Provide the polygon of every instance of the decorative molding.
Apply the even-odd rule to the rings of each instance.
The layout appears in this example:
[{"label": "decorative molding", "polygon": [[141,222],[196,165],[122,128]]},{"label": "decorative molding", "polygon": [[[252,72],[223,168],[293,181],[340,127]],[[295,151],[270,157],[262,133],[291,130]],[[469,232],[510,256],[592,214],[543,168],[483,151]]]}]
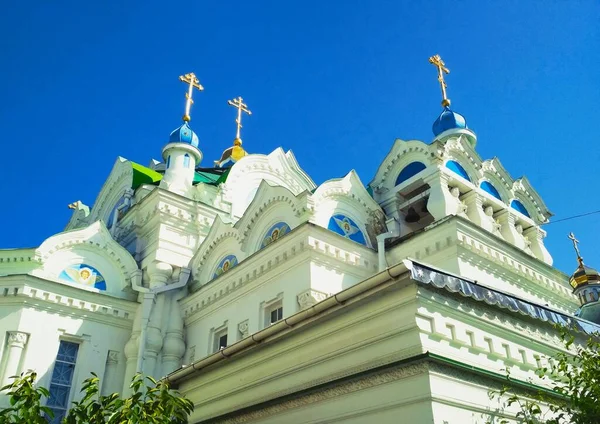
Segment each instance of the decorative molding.
[{"label": "decorative molding", "polygon": [[297,300],[301,310],[308,308],[321,301],[325,300],[325,299],[331,295],[312,289],[309,289],[297,295]]},{"label": "decorative molding", "polygon": [[70,250],[74,247],[79,246],[97,251],[98,255],[110,261],[120,272],[122,280],[121,285],[124,288],[131,283],[131,279],[139,269],[135,260],[127,250],[115,241],[102,221],[96,221],[83,229],[57,234],[46,239],[35,251],[35,260],[40,263],[46,264],[51,257],[57,252],[64,250]]},{"label": "decorative molding", "polygon": [[28,339],[28,334],[23,332],[15,331],[10,331],[6,334],[8,334],[7,341],[8,345],[12,347],[17,347],[23,349],[27,343]]},{"label": "decorative molding", "polygon": [[[332,265],[344,265],[366,269],[372,273],[376,272],[377,262],[376,254],[366,247],[342,238],[343,243],[347,243],[369,252],[369,255],[361,255],[315,238],[310,233],[317,228],[325,234],[330,235],[330,231],[315,225],[305,224],[304,228],[283,238],[276,244],[270,245],[260,251],[260,258],[256,257],[251,261],[242,261],[215,282],[202,286],[195,284],[191,287],[195,292],[182,302],[184,318],[187,320],[200,311],[226,297],[231,296],[234,292],[252,282],[261,278],[267,273],[304,252],[309,251],[329,259],[333,259]],[[338,240],[339,236],[331,234],[332,238]],[[318,256],[313,259],[318,260]]]},{"label": "decorative molding", "polygon": [[240,339],[246,338],[249,334],[249,320],[247,319],[238,324],[238,330],[240,337]]},{"label": "decorative molding", "polygon": [[108,351],[107,360],[107,366],[110,365],[114,365],[118,364],[119,360],[120,352],[112,350],[110,350]]},{"label": "decorative molding", "polygon": [[417,364],[412,364],[361,377],[356,378],[340,383],[334,383],[330,387],[272,405],[266,406],[264,408],[221,420],[217,421],[224,424],[235,424],[251,422],[275,415],[289,410],[306,406],[338,397],[362,390],[367,389],[399,380],[408,378],[428,372],[430,365],[426,362],[422,362]]},{"label": "decorative molding", "polygon": [[[92,292],[88,293],[92,298],[107,302],[102,304],[65,294],[65,292],[82,291],[77,287],[59,285],[61,289],[65,289],[61,294],[38,287],[34,287],[21,282],[7,286],[3,283],[0,287],[0,304],[30,304],[41,310],[70,310],[76,314],[84,314],[89,319],[95,320],[116,319],[123,322],[123,326],[130,329],[138,302],[113,298],[103,294]],[[59,284],[53,282],[47,283],[43,280],[38,280],[44,284]],[[128,310],[121,307],[126,307],[125,302],[131,305]],[[38,277],[28,276],[27,278],[36,279]]]}]

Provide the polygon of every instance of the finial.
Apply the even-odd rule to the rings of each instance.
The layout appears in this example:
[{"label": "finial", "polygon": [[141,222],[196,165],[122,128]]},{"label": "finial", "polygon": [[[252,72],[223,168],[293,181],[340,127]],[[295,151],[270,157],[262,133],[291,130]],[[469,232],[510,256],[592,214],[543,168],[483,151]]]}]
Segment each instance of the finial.
[{"label": "finial", "polygon": [[75,201],[75,202],[68,204],[68,208],[73,210],[78,209],[79,205],[80,205],[80,201]]},{"label": "finial", "polygon": [[576,239],[573,232],[571,232],[568,237],[573,243],[574,248],[577,255],[577,258],[580,265],[583,265],[583,259],[580,254],[580,251],[578,246],[579,240]]},{"label": "finial", "polygon": [[228,100],[228,104],[236,108],[237,108],[237,117],[235,121],[237,125],[236,139],[235,139],[233,144],[238,145],[237,143],[241,144],[241,133],[242,123],[241,125],[242,111],[250,115],[252,114],[247,105],[243,103],[242,97],[239,97],[232,100]]},{"label": "finial", "polygon": [[450,100],[447,96],[446,89],[447,85],[444,79],[444,73],[448,74],[450,73],[449,69],[445,67],[445,64],[439,55],[434,55],[429,58],[429,62],[435,66],[438,70],[438,80],[440,84],[442,93],[442,98],[443,98],[441,103],[444,108],[450,106]]},{"label": "finial", "polygon": [[199,80],[194,73],[189,73],[178,77],[183,82],[190,85],[186,94],[186,104],[185,113],[182,119],[185,122],[189,122],[191,119],[190,114],[191,104],[193,104],[192,94],[193,88],[197,88],[199,91],[203,91],[203,86],[199,84]]}]

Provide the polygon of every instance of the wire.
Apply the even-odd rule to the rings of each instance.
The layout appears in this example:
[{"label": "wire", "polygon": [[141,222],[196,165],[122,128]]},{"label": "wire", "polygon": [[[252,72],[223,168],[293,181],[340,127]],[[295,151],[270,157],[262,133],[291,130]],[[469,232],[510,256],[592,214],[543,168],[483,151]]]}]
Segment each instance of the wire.
[{"label": "wire", "polygon": [[590,212],[581,214],[568,217],[552,221],[541,224],[542,225],[548,225],[564,221],[570,220],[587,216],[600,213],[600,210]]}]

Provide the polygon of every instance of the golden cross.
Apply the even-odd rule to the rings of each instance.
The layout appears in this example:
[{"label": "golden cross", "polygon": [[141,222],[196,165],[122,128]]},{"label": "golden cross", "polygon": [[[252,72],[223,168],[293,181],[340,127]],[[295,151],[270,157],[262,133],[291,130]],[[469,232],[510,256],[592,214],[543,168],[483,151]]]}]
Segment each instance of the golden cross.
[{"label": "golden cross", "polygon": [[204,89],[202,85],[200,85],[198,79],[194,73],[189,73],[178,77],[179,80],[189,85],[188,91],[186,94],[186,104],[185,113],[183,117],[183,122],[188,122],[191,120],[190,113],[191,106],[193,102],[192,96],[193,88],[197,88],[200,92]]},{"label": "golden cross", "polygon": [[577,255],[577,258],[580,264],[583,264],[583,259],[580,254],[580,251],[578,246],[579,240],[576,239],[573,233],[574,232],[571,232],[568,237],[573,243],[573,245]]},{"label": "golden cross", "polygon": [[450,106],[450,100],[451,99],[447,98],[446,89],[447,85],[444,79],[444,73],[448,74],[450,73],[449,69],[445,67],[445,64],[439,55],[434,55],[429,58],[429,62],[435,66],[438,70],[438,80],[440,84],[443,98],[441,103],[443,107]]},{"label": "golden cross", "polygon": [[243,103],[242,97],[239,97],[232,100],[228,100],[228,104],[238,109],[237,116],[235,121],[237,125],[236,139],[241,141],[240,132],[242,126],[241,121],[242,115],[242,111],[250,115],[252,114],[247,105]]}]

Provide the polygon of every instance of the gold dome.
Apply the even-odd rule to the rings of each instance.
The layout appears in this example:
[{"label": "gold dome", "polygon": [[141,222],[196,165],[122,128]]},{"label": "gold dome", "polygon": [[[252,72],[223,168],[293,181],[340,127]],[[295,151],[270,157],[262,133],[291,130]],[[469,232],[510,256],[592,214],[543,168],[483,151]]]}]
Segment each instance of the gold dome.
[{"label": "gold dome", "polygon": [[569,280],[570,285],[575,289],[579,288],[586,285],[593,284],[600,284],[600,275],[596,269],[587,266],[583,263],[583,259],[579,256],[579,266],[572,275]]},{"label": "gold dome", "polygon": [[235,138],[232,147],[227,148],[222,154],[220,160],[215,161],[215,165],[221,167],[228,166],[232,165],[243,157],[247,155],[247,152],[243,149],[242,144],[241,138]]}]

